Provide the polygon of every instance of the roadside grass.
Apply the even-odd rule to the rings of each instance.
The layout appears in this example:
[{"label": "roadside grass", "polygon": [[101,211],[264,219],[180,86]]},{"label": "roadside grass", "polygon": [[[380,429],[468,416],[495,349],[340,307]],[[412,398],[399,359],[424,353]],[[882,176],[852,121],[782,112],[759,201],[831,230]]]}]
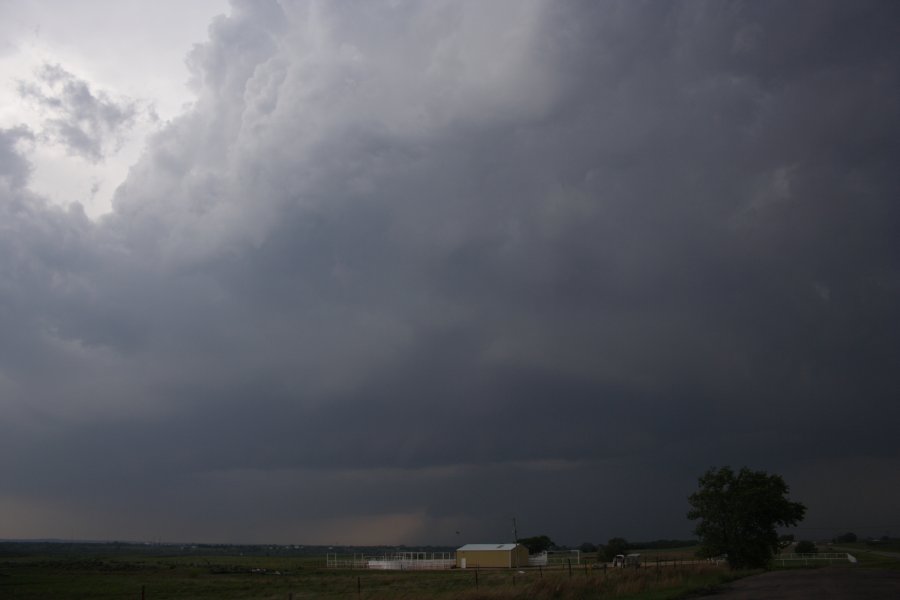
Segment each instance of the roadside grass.
[{"label": "roadside grass", "polygon": [[869,550],[862,550],[854,553],[850,552],[857,558],[860,566],[865,567],[886,568],[900,570],[900,556],[888,556],[877,554]]},{"label": "roadside grass", "polygon": [[888,543],[880,543],[874,544],[866,542],[860,542],[836,544],[832,546],[833,550],[839,552],[847,552],[853,555],[858,561],[858,565],[864,567],[884,568],[900,570],[900,543],[896,543],[896,545],[893,540]]},{"label": "roadside grass", "polygon": [[458,597],[467,600],[601,600],[605,599],[628,600],[677,600],[713,592],[724,584],[761,571],[732,571],[711,566],[705,566],[694,569],[663,569],[658,572],[652,568],[618,570],[605,575],[571,579],[562,574],[546,578],[518,588],[506,586],[487,591],[469,591]]}]

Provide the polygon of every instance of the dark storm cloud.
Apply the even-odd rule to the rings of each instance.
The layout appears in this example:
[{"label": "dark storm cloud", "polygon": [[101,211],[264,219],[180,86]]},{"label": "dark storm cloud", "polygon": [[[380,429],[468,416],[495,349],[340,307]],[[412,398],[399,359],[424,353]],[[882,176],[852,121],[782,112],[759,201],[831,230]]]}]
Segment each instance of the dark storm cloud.
[{"label": "dark storm cloud", "polygon": [[[117,194],[114,213],[93,224],[80,211],[51,209],[16,185],[4,190],[0,383],[5,412],[0,499],[27,524],[72,522],[81,535],[294,541],[434,541],[506,539],[509,513],[563,541],[688,535],[684,501],[701,471],[714,464],[748,465],[793,475],[814,523],[846,530],[849,510],[835,498],[833,481],[809,474],[871,469],[871,491],[897,499],[887,473],[899,464],[891,428],[898,421],[896,364],[900,356],[898,212],[898,57],[891,27],[898,15],[894,3],[398,3],[390,4],[237,3],[189,57],[198,103],[156,136]],[[8,134],[1,150],[20,184],[27,170]],[[133,526],[136,511],[146,518],[147,528]],[[252,504],[255,517],[234,526]],[[884,503],[871,518],[889,519]]]},{"label": "dark storm cloud", "polygon": [[45,64],[36,73],[34,82],[19,81],[18,91],[21,98],[37,105],[46,116],[42,124],[44,135],[65,146],[68,152],[94,162],[101,160],[110,150],[114,150],[123,133],[133,126],[140,111],[136,103],[128,99],[113,99],[102,91],[92,90],[88,82],[80,79],[58,65]]}]

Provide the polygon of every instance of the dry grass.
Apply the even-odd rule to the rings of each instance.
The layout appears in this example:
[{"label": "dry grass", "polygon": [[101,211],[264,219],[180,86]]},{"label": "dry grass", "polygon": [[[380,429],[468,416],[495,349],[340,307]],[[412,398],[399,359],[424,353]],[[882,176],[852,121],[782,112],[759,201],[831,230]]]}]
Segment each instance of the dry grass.
[{"label": "dry grass", "polygon": [[401,591],[395,589],[364,593],[360,597],[372,600],[435,598],[458,598],[462,600],[601,600],[606,599],[629,600],[671,600],[684,597],[694,592],[712,590],[717,586],[750,573],[734,572],[712,566],[701,566],[687,569],[668,568],[658,570],[654,568],[609,570],[606,574],[596,571],[587,576],[575,573],[571,577],[565,572],[545,573],[542,578],[537,578],[534,572],[519,574],[517,584],[511,584],[509,575],[502,575],[508,581],[498,584],[483,576],[481,588],[451,591],[438,588]]}]

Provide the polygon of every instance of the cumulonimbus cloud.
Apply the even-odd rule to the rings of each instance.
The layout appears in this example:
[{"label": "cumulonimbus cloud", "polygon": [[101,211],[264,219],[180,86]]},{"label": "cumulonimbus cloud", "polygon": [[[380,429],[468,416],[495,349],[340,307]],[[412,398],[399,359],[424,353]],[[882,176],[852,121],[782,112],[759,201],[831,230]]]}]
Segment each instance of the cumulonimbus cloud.
[{"label": "cumulonimbus cloud", "polygon": [[[67,489],[81,508],[99,488],[126,499],[146,477],[196,507],[267,475],[282,518],[294,501],[323,519],[425,514],[411,540],[450,532],[454,519],[478,528],[491,520],[452,507],[460,489],[477,488],[503,515],[508,485],[532,489],[520,510],[576,536],[578,522],[539,514],[562,490],[613,509],[639,531],[646,512],[601,493],[610,483],[639,494],[651,479],[676,498],[710,462],[759,460],[776,469],[815,458],[840,434],[883,462],[897,459],[885,425],[895,422],[898,287],[896,146],[898,78],[887,3],[833,3],[813,5],[689,3],[393,3],[237,2],[189,57],[197,103],[156,135],[116,195],[114,212],[94,224],[79,211],[50,208],[23,187],[25,166],[7,143],[12,182],[2,197],[0,396],[17,425],[0,425],[11,458],[2,459],[0,493],[29,497]],[[128,123],[127,106],[105,121],[94,95],[90,140]],[[675,501],[657,526],[683,536],[683,512]],[[388,473],[403,499],[375,487],[366,474]],[[99,462],[82,484],[53,476]],[[345,499],[356,486],[375,498],[362,510]],[[223,508],[223,521],[241,511],[237,499]]]}]

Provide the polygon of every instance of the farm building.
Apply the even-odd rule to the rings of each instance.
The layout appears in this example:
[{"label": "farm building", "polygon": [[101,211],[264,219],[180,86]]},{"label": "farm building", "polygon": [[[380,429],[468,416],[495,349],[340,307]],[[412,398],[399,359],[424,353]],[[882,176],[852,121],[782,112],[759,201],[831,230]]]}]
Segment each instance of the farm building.
[{"label": "farm building", "polygon": [[528,549],[520,544],[506,543],[508,544],[468,544],[456,549],[456,567],[461,568],[512,568],[528,566]]}]

